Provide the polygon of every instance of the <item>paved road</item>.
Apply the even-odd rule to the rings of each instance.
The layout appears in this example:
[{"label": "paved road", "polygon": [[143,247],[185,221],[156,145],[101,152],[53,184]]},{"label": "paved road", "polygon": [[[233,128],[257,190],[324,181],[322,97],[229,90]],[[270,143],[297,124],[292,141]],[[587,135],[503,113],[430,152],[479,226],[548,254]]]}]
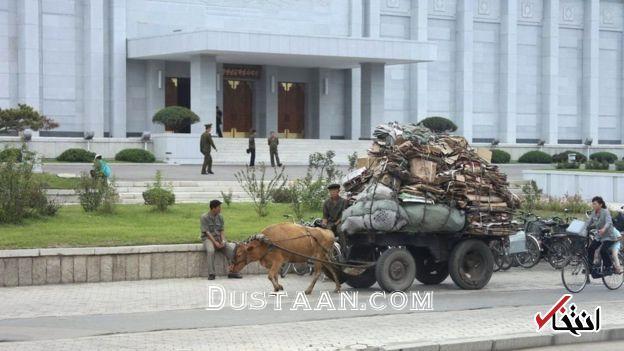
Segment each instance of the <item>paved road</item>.
[{"label": "paved road", "polygon": [[600,351],[619,351],[624,350],[624,341],[614,341],[608,342],[594,343],[590,345],[584,343],[580,344],[564,345],[545,347],[525,349],[522,351],[585,351],[589,350]]},{"label": "paved road", "polygon": [[[463,291],[456,288],[450,279],[435,287],[415,284],[410,292],[433,292],[432,310],[414,310],[409,308],[374,310],[369,299],[379,291],[375,288],[358,291],[358,298],[367,308],[362,311],[313,311],[291,310],[297,301],[297,291],[304,290],[310,277],[289,276],[282,281],[288,295],[282,298],[282,311],[275,311],[275,298],[268,297],[267,308],[260,310],[245,309],[237,312],[234,307],[240,300],[243,292],[269,292],[270,282],[263,276],[247,276],[241,280],[220,279],[210,282],[203,279],[184,279],[6,288],[0,289],[0,341],[0,350],[88,349],[96,345],[101,349],[217,349],[221,350],[276,349],[335,350],[359,343],[380,346],[412,341],[431,342],[482,336],[489,337],[520,333],[536,333],[531,319],[536,312],[544,311],[564,293],[558,273],[544,265],[530,271],[514,270],[495,274],[486,289],[479,291]],[[603,326],[623,324],[624,296],[621,291],[611,292],[596,282],[574,297],[576,303],[591,310],[598,304],[604,307]],[[220,310],[206,311],[209,286],[221,285],[237,299]],[[340,308],[340,296],[331,292],[333,284],[320,281],[309,301],[312,308],[329,295],[335,307]],[[377,296],[374,302],[389,305],[391,299]]]},{"label": "paved road", "polygon": [[[113,171],[113,175],[119,180],[153,180],[156,170],[160,170],[163,174],[164,179],[171,181],[176,180],[235,180],[234,175],[237,171],[244,169],[244,166],[218,165],[214,166],[215,175],[200,175],[200,166],[194,165],[141,164],[112,163],[111,166]],[[78,174],[81,172],[88,172],[91,166],[90,164],[70,164],[48,163],[43,165],[43,171],[53,173]],[[553,165],[540,165],[512,164],[510,165],[501,165],[501,170],[508,175],[509,180],[522,180],[522,170],[529,169],[540,169],[553,168]],[[285,172],[291,180],[302,177],[306,174],[307,166],[286,166]],[[342,166],[338,168],[343,172],[347,173],[347,167]]]}]

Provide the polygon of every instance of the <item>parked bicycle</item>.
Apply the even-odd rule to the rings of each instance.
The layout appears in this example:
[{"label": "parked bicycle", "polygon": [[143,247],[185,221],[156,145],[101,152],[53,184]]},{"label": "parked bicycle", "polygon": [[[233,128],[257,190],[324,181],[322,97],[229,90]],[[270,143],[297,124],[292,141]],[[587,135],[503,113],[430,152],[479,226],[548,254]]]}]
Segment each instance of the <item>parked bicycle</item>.
[{"label": "parked bicycle", "polygon": [[[531,239],[527,238],[527,256],[525,256],[518,262],[524,267],[534,267],[543,257],[554,269],[561,269],[571,252],[572,241],[566,233],[566,229],[573,218],[571,217],[561,218],[556,216],[549,219],[544,220],[538,217],[533,220],[528,220],[526,224],[526,231],[528,235],[536,239],[538,245],[535,245],[535,241]],[[539,255],[536,249],[539,248]]]},{"label": "parked bicycle", "polygon": [[[583,290],[590,281],[592,264],[588,260],[587,248],[598,231],[592,229],[587,236],[569,235],[570,239],[573,243],[572,248],[572,255],[569,256],[561,270],[561,276],[564,287],[572,293],[577,293]],[[600,267],[597,272],[606,287],[611,290],[619,289],[624,284],[624,274],[615,273],[611,270],[604,266],[604,262],[600,262]],[[624,255],[620,251],[617,257],[621,263],[624,262]]]},{"label": "parked bicycle", "polygon": [[518,219],[521,224],[526,237],[526,251],[519,253],[513,255],[513,261],[512,266],[515,264],[524,268],[531,268],[538,264],[541,257],[540,245],[538,239],[530,233],[530,229],[539,219],[539,217],[530,212],[519,211]]}]

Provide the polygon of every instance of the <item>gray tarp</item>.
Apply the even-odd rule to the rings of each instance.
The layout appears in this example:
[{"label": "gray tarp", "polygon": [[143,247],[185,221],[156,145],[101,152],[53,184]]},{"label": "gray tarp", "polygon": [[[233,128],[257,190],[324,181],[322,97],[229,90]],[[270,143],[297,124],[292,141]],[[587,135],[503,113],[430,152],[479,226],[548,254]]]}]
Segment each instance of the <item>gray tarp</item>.
[{"label": "gray tarp", "polygon": [[443,204],[428,204],[410,203],[402,205],[408,216],[408,225],[403,229],[404,231],[422,233],[452,233],[461,231],[464,228],[466,221],[463,211],[448,206]]}]

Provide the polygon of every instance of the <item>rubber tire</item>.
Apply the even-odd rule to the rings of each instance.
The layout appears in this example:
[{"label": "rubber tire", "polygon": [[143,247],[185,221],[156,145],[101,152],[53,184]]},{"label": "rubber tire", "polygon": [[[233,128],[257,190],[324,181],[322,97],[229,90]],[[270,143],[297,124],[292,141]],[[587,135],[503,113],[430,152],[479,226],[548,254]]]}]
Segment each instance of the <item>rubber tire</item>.
[{"label": "rubber tire", "polygon": [[[527,253],[532,250],[532,254],[537,257],[537,258],[529,263],[520,259],[518,255],[514,258],[521,267],[528,269],[533,267],[538,264],[541,258],[541,252],[538,240],[534,236],[530,235],[526,235],[527,247]],[[530,242],[532,244],[527,244]]]},{"label": "rubber tire", "polygon": [[[493,273],[494,259],[491,250],[483,241],[476,239],[468,239],[459,242],[453,249],[450,256],[449,265],[449,269],[450,275],[455,284],[459,287],[466,290],[477,290],[482,288],[487,285]],[[468,254],[475,254],[481,260],[476,264],[482,267],[481,278],[473,280],[466,276],[463,272],[464,264]]]},{"label": "rubber tire", "polygon": [[[441,283],[446,280],[449,275],[448,262],[437,262],[429,263],[428,261],[434,259],[430,257],[424,258],[416,259],[416,274],[415,278],[421,283],[427,285],[436,285]],[[436,271],[436,274],[431,272]]]},{"label": "rubber tire", "polygon": [[[407,249],[401,248],[392,248],[383,252],[377,261],[375,268],[375,273],[376,279],[380,287],[387,292],[404,291],[408,289],[412,286],[416,272],[416,264],[412,255]],[[398,278],[393,278],[391,270],[395,270],[395,274],[400,274]]]},{"label": "rubber tire", "polygon": [[345,283],[354,288],[359,289],[369,288],[375,284],[376,280],[375,271],[374,267],[371,267],[363,272],[362,274],[356,276],[344,274],[345,278]]}]

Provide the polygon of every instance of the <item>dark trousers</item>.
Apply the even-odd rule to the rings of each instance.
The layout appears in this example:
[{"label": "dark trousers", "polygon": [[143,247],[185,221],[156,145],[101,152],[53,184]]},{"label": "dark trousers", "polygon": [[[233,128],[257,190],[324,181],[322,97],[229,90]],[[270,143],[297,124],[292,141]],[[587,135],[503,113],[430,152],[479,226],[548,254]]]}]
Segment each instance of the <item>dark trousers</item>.
[{"label": "dark trousers", "polygon": [[208,154],[204,154],[204,159],[201,171],[202,174],[206,173],[206,170],[208,170],[208,172],[212,172],[212,158],[210,153],[206,153]]},{"label": "dark trousers", "polygon": [[250,159],[249,166],[255,166],[255,162],[256,152],[255,148],[249,149],[250,151]]},{"label": "dark trousers", "polygon": [[600,245],[600,254],[602,259],[602,263],[603,267],[607,268],[608,267],[612,267],[611,252],[611,248],[615,243],[615,241],[601,241],[603,242],[593,240],[589,246],[587,250],[588,250],[588,261],[591,266],[594,260],[595,251]]},{"label": "dark trousers", "polygon": [[221,139],[223,136],[221,128],[221,125],[219,124],[217,124],[216,129],[217,134]]},{"label": "dark trousers", "polygon": [[274,167],[276,164],[276,162],[279,167],[281,164],[277,150],[270,150],[271,167],[272,166]]}]

